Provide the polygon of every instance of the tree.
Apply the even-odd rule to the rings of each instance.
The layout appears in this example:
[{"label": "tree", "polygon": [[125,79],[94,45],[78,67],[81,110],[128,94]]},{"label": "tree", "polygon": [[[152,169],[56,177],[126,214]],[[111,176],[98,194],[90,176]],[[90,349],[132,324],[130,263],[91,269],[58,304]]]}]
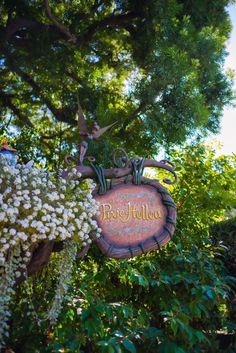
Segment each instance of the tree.
[{"label": "tree", "polygon": [[[97,0],[81,1],[77,0],[60,2],[56,1],[8,1],[2,1],[0,15],[0,88],[0,103],[2,111],[1,131],[6,134],[15,133],[25,126],[30,128],[30,135],[35,134],[40,141],[37,146],[41,154],[49,158],[53,150],[57,155],[62,150],[71,148],[71,144],[77,142],[76,118],[77,93],[88,121],[98,120],[100,126],[119,121],[111,136],[99,149],[104,151],[106,143],[112,146],[122,145],[138,154],[150,156],[156,152],[158,144],[167,145],[179,143],[196,131],[200,133],[217,130],[223,106],[231,100],[230,79],[222,70],[225,54],[225,42],[229,35],[231,27],[228,14],[225,9],[229,0],[209,2],[200,1],[179,1],[175,0],[161,1],[150,0],[146,1],[101,1]],[[137,138],[143,143],[137,144]]]}]

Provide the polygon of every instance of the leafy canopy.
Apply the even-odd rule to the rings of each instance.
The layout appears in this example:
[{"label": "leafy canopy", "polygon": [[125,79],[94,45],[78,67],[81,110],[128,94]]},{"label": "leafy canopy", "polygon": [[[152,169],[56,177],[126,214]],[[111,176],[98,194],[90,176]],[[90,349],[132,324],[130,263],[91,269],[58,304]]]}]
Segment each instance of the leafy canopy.
[{"label": "leafy canopy", "polygon": [[[231,27],[228,14],[225,9],[230,0],[205,1],[161,0],[103,1],[95,0],[49,1],[34,0],[24,1],[4,0],[0,6],[0,85],[1,129],[3,134],[16,133],[15,127],[20,130],[24,126],[30,127],[40,140],[39,148],[44,156],[57,149],[59,143],[65,148],[70,149],[72,141],[76,142],[76,125],[77,93],[89,121],[96,119],[102,127],[117,120],[118,123],[107,143],[111,145],[124,145],[138,154],[151,155],[155,153],[157,144],[179,143],[192,134],[197,128],[199,132],[217,131],[223,106],[231,99],[230,79],[222,70],[225,54],[225,42],[229,35]],[[137,144],[138,138],[143,144]]]}]

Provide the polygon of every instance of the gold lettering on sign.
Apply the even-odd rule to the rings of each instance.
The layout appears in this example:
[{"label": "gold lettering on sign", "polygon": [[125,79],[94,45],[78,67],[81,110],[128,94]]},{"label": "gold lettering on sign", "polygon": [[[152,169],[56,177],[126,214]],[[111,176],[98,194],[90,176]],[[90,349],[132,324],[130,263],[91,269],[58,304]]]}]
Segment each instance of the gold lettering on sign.
[{"label": "gold lettering on sign", "polygon": [[129,201],[125,210],[124,208],[120,209],[118,208],[114,209],[110,203],[101,204],[100,207],[101,212],[102,216],[102,220],[107,220],[109,221],[113,219],[117,219],[122,221],[123,223],[128,222],[132,219],[143,220],[148,221],[158,219],[162,218],[161,217],[161,212],[157,210],[155,211],[151,211],[148,206],[147,204],[142,204],[140,208],[138,209],[134,204],[133,207]]}]

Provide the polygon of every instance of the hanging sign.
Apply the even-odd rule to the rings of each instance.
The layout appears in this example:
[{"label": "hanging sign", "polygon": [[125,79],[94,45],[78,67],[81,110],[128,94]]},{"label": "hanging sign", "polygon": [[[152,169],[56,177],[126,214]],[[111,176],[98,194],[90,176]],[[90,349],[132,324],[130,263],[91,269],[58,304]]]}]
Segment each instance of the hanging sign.
[{"label": "hanging sign", "polygon": [[97,224],[102,230],[102,235],[97,241],[98,246],[108,257],[117,258],[127,258],[142,254],[152,250],[159,249],[169,241],[174,233],[176,220],[176,207],[168,191],[157,181],[151,181],[142,177],[142,185],[136,185],[132,183],[127,184],[123,183],[117,185],[102,195],[96,194],[95,199],[99,202],[100,206],[99,213],[96,217]]},{"label": "hanging sign", "polygon": [[[136,158],[129,160],[126,152],[122,149],[117,149],[113,155],[113,160],[115,168],[106,169],[95,163],[95,158],[91,157],[87,157],[91,164],[91,167],[82,165],[83,157],[80,161],[80,164],[76,168],[83,179],[92,178],[97,181],[97,190],[93,196],[99,204],[99,213],[94,217],[100,229],[101,227],[101,237],[96,240],[98,246],[105,255],[112,258],[128,258],[146,253],[153,250],[159,249],[171,239],[175,231],[176,219],[176,208],[175,204],[166,188],[156,180],[147,179],[142,176],[145,167],[151,167],[158,168],[170,172],[174,177],[174,181],[164,177],[163,182],[170,185],[177,183],[177,176],[174,170],[174,165],[166,160],[157,161],[140,158]],[[66,178],[69,171],[65,171],[62,176]],[[85,146],[86,147],[85,143],[81,143],[82,152]],[[80,155],[85,156],[83,151]]]},{"label": "hanging sign", "polygon": [[[142,254],[152,250],[159,249],[168,242],[174,233],[176,221],[176,207],[168,191],[157,181],[146,179],[142,176],[145,167],[151,167],[158,168],[170,172],[174,177],[173,181],[167,178],[162,181],[167,184],[175,184],[177,181],[177,176],[174,170],[174,164],[166,160],[156,161],[137,157],[130,160],[127,154],[123,148],[117,148],[113,154],[113,158],[114,168],[105,169],[96,163],[96,159],[92,156],[86,157],[86,153],[88,146],[88,141],[97,139],[115,124],[112,124],[102,128],[95,122],[91,131],[89,130],[78,99],[78,123],[81,138],[86,140],[82,141],[79,146],[79,159],[73,156],[67,155],[65,159],[67,163],[74,161],[78,163],[76,169],[80,174],[82,179],[93,178],[97,183],[97,192],[94,196],[96,200],[100,203],[100,211],[95,218],[99,226],[102,230],[102,235],[97,241],[98,246],[108,257],[119,258],[127,258]],[[86,159],[90,162],[90,166],[84,166],[83,163]],[[62,176],[66,178],[70,171],[63,171]],[[119,183],[114,186],[112,186],[114,180]],[[131,176],[131,182],[127,183]],[[112,188],[108,188],[109,183]]]}]

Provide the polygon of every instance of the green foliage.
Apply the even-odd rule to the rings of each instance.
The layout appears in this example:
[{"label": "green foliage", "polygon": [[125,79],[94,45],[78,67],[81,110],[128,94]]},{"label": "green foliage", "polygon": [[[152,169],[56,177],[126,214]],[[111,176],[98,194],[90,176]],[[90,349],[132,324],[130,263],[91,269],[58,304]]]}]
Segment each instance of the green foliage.
[{"label": "green foliage", "polygon": [[225,264],[229,271],[231,275],[236,276],[236,260],[235,256],[236,250],[236,218],[231,218],[231,219],[221,222],[219,222],[213,225],[211,229],[211,235],[214,241],[217,245],[221,245],[221,244],[226,247],[223,257]]},{"label": "green foliage", "polygon": [[234,329],[235,331],[236,325],[235,326],[236,319],[236,260],[235,256],[236,250],[236,218],[231,218],[231,219],[221,222],[214,224],[211,229],[211,236],[216,246],[225,248],[223,252],[221,251],[218,255],[225,265],[228,271],[229,276],[232,276],[235,280],[231,285],[231,291],[229,294],[230,302],[229,313],[231,321],[234,325],[229,325],[229,329]]},{"label": "green foliage", "polygon": [[[119,122],[110,134],[111,145],[122,145],[138,154],[153,155],[156,151],[158,145],[178,143],[194,133],[197,127],[199,133],[216,132],[223,106],[231,100],[231,77],[222,71],[222,65],[226,54],[225,43],[229,35],[231,27],[228,14],[225,8],[231,1],[203,1],[152,0],[112,1],[60,1],[50,0],[51,11],[61,25],[60,29],[46,14],[44,2],[40,0],[28,1],[3,1],[0,6],[0,96],[1,118],[0,129],[5,130],[7,125],[12,135],[26,126],[32,128],[31,133],[40,137],[40,150],[45,159],[52,159],[52,153],[59,155],[58,146],[63,146],[62,150],[75,147],[77,132],[75,117],[77,104],[76,96],[78,92],[83,109],[89,122],[97,120],[102,127],[117,120]],[[69,31],[77,39],[70,38]],[[137,144],[137,137],[143,143]]]},{"label": "green foliage", "polygon": [[[229,317],[229,295],[234,279],[228,275],[217,253],[224,251],[222,246],[213,244],[209,235],[209,228],[217,220],[223,219],[225,212],[234,201],[235,180],[234,176],[236,164],[235,157],[215,157],[213,151],[198,145],[191,148],[184,148],[180,151],[172,151],[172,157],[178,165],[179,182],[172,190],[173,196],[178,206],[178,223],[176,233],[172,241],[159,252],[155,252],[127,260],[116,260],[105,258],[94,245],[90,250],[89,255],[77,264],[73,278],[74,282],[57,325],[53,328],[43,326],[39,329],[35,323],[26,317],[27,300],[24,296],[24,287],[19,288],[18,303],[15,307],[12,323],[12,335],[9,340],[9,346],[16,350],[19,346],[26,352],[74,352],[87,353],[91,352],[106,353],[112,352],[117,353],[135,352],[164,353],[213,353],[234,352],[236,343],[232,341],[231,346],[223,347],[219,339],[219,332],[235,334],[235,328]],[[38,310],[46,310],[51,291],[46,295],[49,272],[35,279],[35,300],[38,305]],[[29,320],[31,325],[29,330]]]}]

